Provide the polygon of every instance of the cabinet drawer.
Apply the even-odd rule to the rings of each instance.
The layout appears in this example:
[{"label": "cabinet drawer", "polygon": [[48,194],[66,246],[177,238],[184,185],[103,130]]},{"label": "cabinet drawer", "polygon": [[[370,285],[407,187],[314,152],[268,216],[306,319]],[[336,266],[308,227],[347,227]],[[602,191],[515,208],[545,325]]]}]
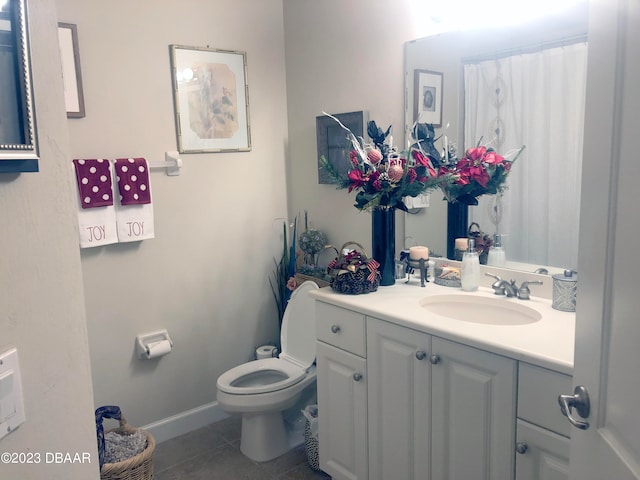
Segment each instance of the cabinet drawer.
[{"label": "cabinet drawer", "polygon": [[325,303],[318,301],[316,303],[316,328],[317,339],[321,341],[365,358],[366,355],[365,340],[365,316],[361,314]]},{"label": "cabinet drawer", "polygon": [[572,392],[572,377],[567,375],[524,363],[520,361],[519,370],[518,399],[518,417],[537,425],[568,437],[570,436],[570,425],[567,419],[561,414],[557,399],[558,395]]}]

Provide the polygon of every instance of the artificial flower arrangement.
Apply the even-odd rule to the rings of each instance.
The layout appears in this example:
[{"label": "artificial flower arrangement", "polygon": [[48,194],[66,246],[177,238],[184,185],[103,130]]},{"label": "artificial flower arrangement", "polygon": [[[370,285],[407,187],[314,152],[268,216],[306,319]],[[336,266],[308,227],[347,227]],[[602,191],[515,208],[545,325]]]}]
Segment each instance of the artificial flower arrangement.
[{"label": "artificial flower arrangement", "polygon": [[450,146],[445,142],[444,155],[430,155],[432,162],[438,169],[438,177],[453,176],[453,181],[448,180],[440,185],[447,202],[456,202],[467,205],[478,205],[477,197],[484,195],[492,195],[504,192],[507,188],[506,181],[513,164],[525,148],[524,145],[516,151],[510,152],[504,156],[500,155],[492,148],[481,144],[482,138],[475,147],[467,149],[461,158],[457,158],[456,148]]},{"label": "artificial flower arrangement", "polygon": [[332,118],[346,131],[352,147],[350,154],[351,168],[346,175],[340,173],[331,162],[323,156],[320,159],[321,166],[326,170],[332,183],[337,184],[338,188],[347,188],[348,192],[357,191],[355,207],[360,210],[371,210],[377,208],[396,208],[404,211],[408,210],[403,201],[403,197],[413,197],[444,185],[454,178],[450,175],[444,173],[440,175],[433,165],[428,154],[419,148],[412,148],[406,152],[400,152],[392,145],[391,126],[384,131],[378,127],[375,121],[369,121],[367,125],[367,133],[373,143],[366,143],[362,137],[358,138],[334,116],[324,113]]}]

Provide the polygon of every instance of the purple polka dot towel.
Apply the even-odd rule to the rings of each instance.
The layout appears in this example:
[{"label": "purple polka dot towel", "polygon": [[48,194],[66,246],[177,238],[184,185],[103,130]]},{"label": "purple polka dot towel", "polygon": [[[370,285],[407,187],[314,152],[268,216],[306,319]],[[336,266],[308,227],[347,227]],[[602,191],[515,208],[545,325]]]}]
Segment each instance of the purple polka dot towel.
[{"label": "purple polka dot towel", "polygon": [[147,161],[143,158],[121,158],[115,160],[115,169],[120,197],[120,204],[124,206],[129,205],[139,205],[151,203],[151,196]]},{"label": "purple polka dot towel", "polygon": [[113,205],[113,198],[112,181],[109,161],[105,159],[73,159],[80,198],[81,207],[84,209],[99,207],[109,206]]}]

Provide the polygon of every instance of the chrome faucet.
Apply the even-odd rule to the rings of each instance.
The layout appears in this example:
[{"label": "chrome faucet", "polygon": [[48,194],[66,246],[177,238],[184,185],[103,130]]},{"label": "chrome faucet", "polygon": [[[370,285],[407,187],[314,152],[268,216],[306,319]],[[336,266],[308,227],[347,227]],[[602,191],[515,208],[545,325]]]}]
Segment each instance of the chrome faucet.
[{"label": "chrome faucet", "polygon": [[508,281],[503,279],[496,275],[487,272],[486,275],[495,279],[496,281],[491,285],[496,295],[506,295],[506,297],[516,297],[522,300],[530,300],[530,290],[528,286],[531,284],[537,284],[542,285],[543,281],[524,281],[519,289],[517,286],[515,280]]},{"label": "chrome faucet", "polygon": [[505,295],[508,297],[512,297],[517,296],[517,292],[518,290],[514,280],[510,282],[490,273],[486,273],[486,275],[491,277],[496,280],[492,285],[493,290],[495,295]]}]

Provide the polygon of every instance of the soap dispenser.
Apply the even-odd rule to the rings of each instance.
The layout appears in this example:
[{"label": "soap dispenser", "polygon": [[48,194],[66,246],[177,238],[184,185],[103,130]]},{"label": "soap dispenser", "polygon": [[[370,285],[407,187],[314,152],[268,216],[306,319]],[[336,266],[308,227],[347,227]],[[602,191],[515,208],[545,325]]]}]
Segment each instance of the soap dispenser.
[{"label": "soap dispenser", "polygon": [[488,254],[487,261],[487,265],[496,266],[500,267],[505,265],[506,261],[506,256],[503,246],[502,248],[501,237],[499,234],[495,234],[493,244],[490,248]]},{"label": "soap dispenser", "polygon": [[463,291],[474,291],[478,289],[480,278],[480,267],[479,256],[475,248],[475,240],[469,237],[467,251],[463,253],[461,273],[461,286]]}]

